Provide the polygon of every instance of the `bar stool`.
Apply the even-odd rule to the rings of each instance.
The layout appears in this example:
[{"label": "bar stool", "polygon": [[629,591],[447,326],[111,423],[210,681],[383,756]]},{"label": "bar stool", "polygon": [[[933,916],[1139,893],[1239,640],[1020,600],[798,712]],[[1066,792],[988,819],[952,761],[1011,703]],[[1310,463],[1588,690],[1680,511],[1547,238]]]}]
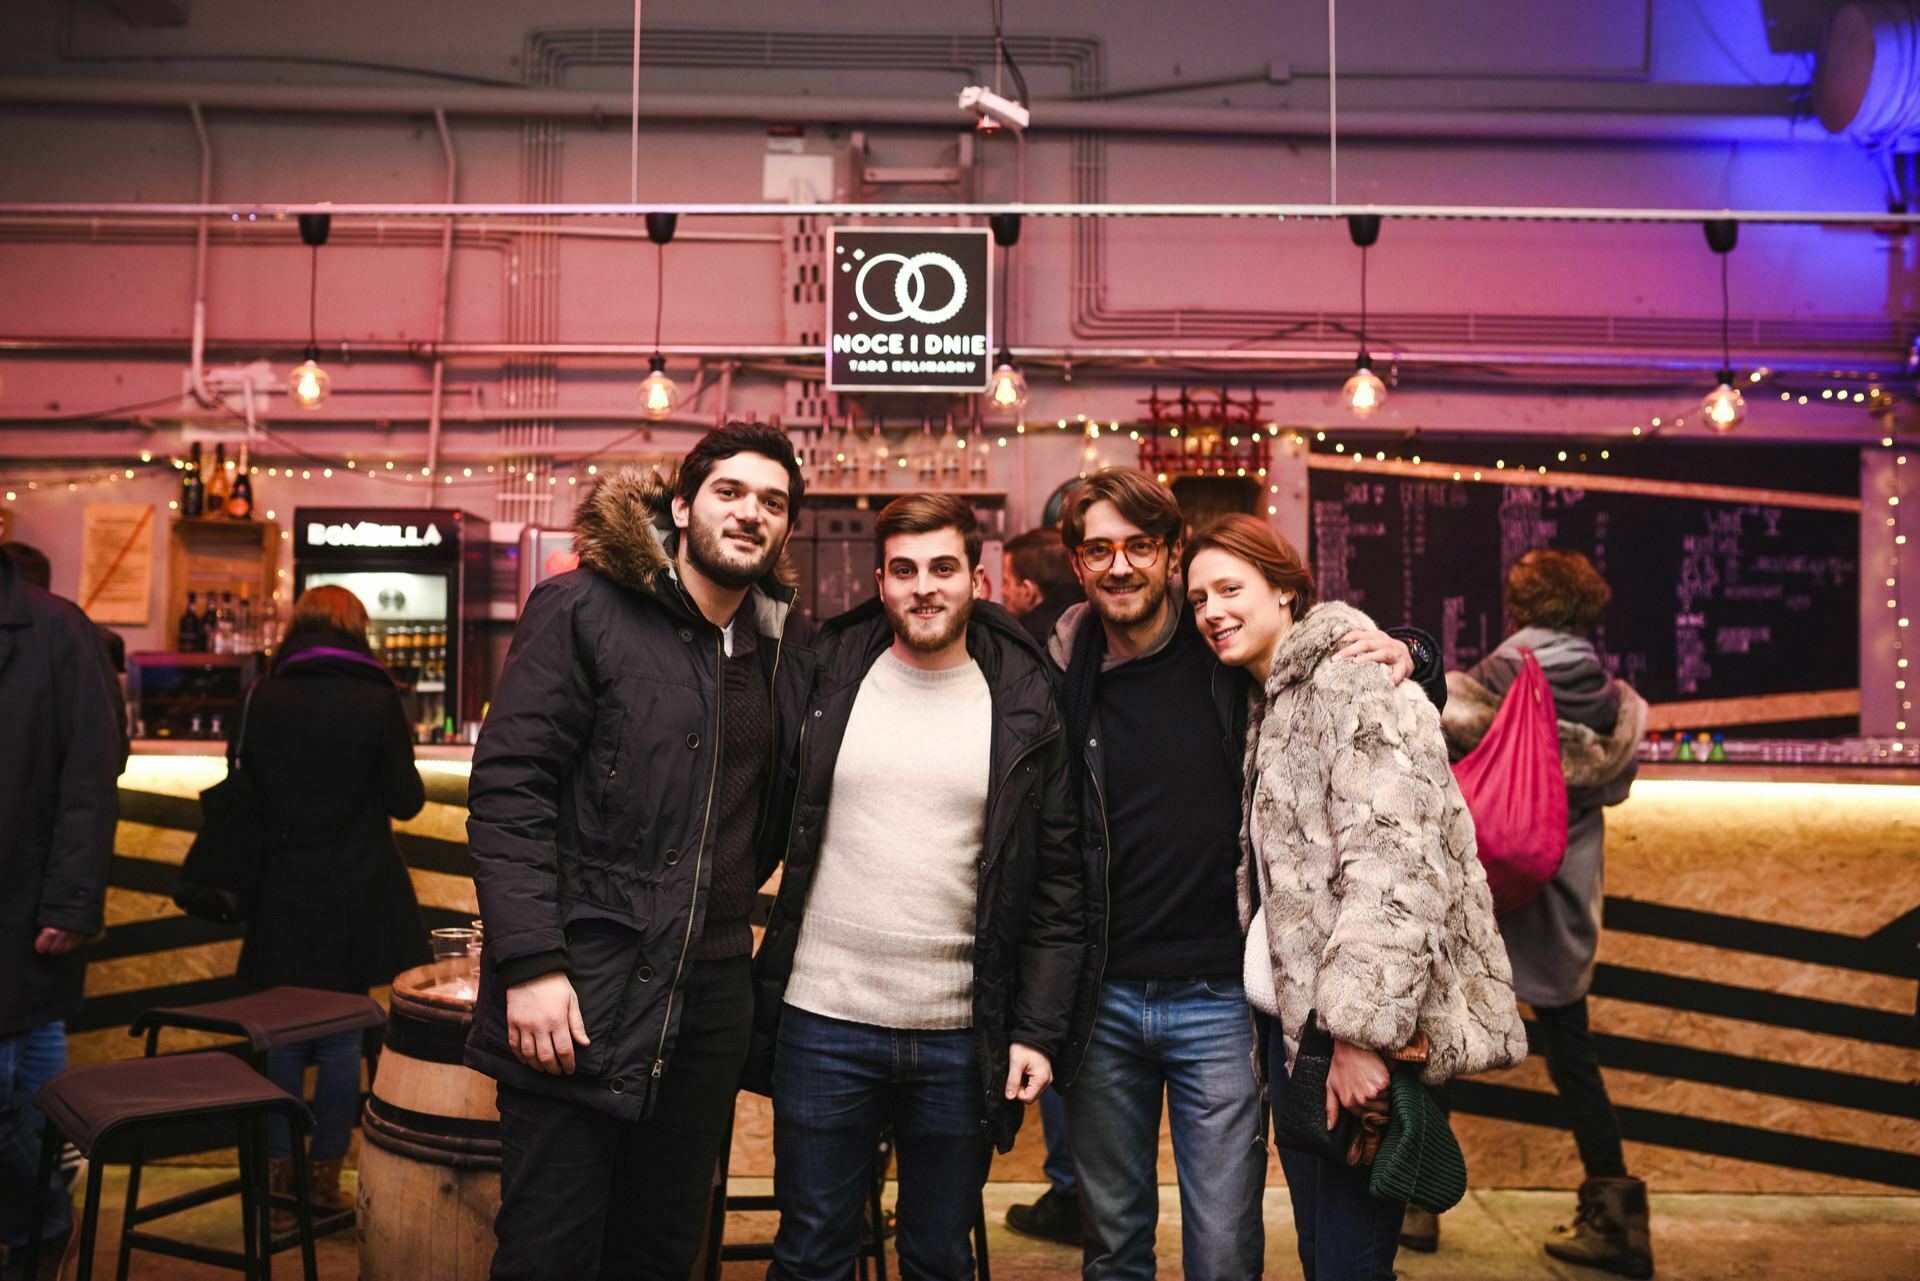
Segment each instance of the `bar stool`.
[{"label": "bar stool", "polygon": [[[256,1071],[264,1073],[266,1051],[279,1046],[317,1039],[331,1034],[382,1027],[387,1019],[381,1007],[365,995],[282,985],[230,999],[178,1007],[157,1007],[141,1013],[129,1027],[129,1036],[146,1035],[145,1055],[156,1056],[161,1032],[168,1028],[208,1032],[245,1038],[248,1060]],[[149,1211],[160,1214],[172,1213],[232,1195],[241,1188],[236,1179],[154,1204]],[[348,1208],[316,1217],[313,1229],[316,1238],[353,1227],[355,1210]],[[296,1234],[285,1232],[270,1237],[269,1251],[276,1252],[293,1247]],[[269,1195],[270,1201],[282,1209],[290,1209],[286,1198]],[[135,1183],[129,1185],[129,1212]]]},{"label": "bar stool", "polygon": [[[47,1191],[64,1135],[91,1161],[80,1233],[79,1281],[90,1281],[100,1208],[101,1168],[119,1142],[134,1145],[115,1279],[125,1281],[132,1250],[138,1249],[242,1271],[248,1279],[272,1276],[266,1156],[267,1118],[281,1116],[298,1139],[310,1128],[306,1107],[231,1055],[216,1052],[124,1060],[67,1069],[56,1075],[38,1094],[37,1103],[46,1120],[25,1273],[35,1275]],[[162,1127],[223,1121],[234,1122],[241,1170],[243,1251],[218,1249],[142,1231],[138,1225],[184,1209],[179,1198],[142,1208],[137,1206],[141,1140]],[[308,1167],[303,1148],[296,1140],[294,1168],[298,1242],[306,1281],[317,1281],[313,1228],[307,1207]],[[197,1194],[190,1202],[197,1205],[217,1198]]]}]

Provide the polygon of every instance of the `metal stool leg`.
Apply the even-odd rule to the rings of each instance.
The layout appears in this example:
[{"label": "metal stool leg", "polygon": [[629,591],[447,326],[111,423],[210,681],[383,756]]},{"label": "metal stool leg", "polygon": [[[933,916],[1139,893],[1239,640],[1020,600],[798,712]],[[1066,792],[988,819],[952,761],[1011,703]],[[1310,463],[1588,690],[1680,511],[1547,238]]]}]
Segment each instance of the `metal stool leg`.
[{"label": "metal stool leg", "polygon": [[50,1120],[43,1125],[39,1170],[32,1201],[28,1243],[26,1248],[24,1272],[27,1277],[35,1276],[39,1250],[42,1243],[42,1229],[47,1209],[47,1191],[53,1179],[57,1153],[61,1141],[56,1128]]},{"label": "metal stool leg", "polygon": [[272,1207],[271,1178],[268,1151],[266,1115],[256,1113],[248,1118],[247,1126],[254,1150],[254,1167],[262,1183],[259,1199],[260,1208],[259,1233],[262,1281],[271,1281],[273,1261]]},{"label": "metal stool leg", "polygon": [[[100,1160],[90,1160],[88,1167],[87,1184],[81,1233],[80,1255],[76,1281],[91,1281],[99,1216],[104,1167]],[[56,1142],[50,1122],[46,1129],[43,1142]],[[104,1151],[104,1147],[96,1146],[96,1152]],[[48,1164],[43,1154],[43,1164]]]},{"label": "metal stool leg", "polygon": [[144,1134],[137,1134],[133,1141],[133,1149],[130,1163],[115,1275],[115,1281],[126,1281],[133,1246],[132,1231],[137,1223],[138,1196],[142,1173],[144,1150]]},{"label": "metal stool leg", "polygon": [[257,1244],[260,1233],[260,1221],[267,1213],[261,1189],[249,1123],[243,1118],[237,1122],[238,1158],[241,1185],[244,1277],[251,1281],[257,1277]]},{"label": "metal stool leg", "polygon": [[[301,1250],[304,1281],[317,1281],[317,1269],[310,1198],[310,1190],[308,1155],[300,1118],[297,1112],[290,1110],[286,1119],[292,1140],[294,1191],[298,1232]],[[269,1235],[267,1254],[271,1260],[271,1240]],[[266,1127],[263,1121],[262,1127],[263,1135]]]}]

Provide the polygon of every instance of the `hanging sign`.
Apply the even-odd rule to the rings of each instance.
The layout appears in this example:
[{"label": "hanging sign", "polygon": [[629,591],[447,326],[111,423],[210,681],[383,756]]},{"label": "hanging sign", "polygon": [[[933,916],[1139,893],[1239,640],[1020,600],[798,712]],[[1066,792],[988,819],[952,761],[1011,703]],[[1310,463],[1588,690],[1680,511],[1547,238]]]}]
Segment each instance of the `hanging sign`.
[{"label": "hanging sign", "polygon": [[832,229],[828,241],[827,389],[832,391],[977,392],[987,390],[992,368],[990,233],[989,229]]}]

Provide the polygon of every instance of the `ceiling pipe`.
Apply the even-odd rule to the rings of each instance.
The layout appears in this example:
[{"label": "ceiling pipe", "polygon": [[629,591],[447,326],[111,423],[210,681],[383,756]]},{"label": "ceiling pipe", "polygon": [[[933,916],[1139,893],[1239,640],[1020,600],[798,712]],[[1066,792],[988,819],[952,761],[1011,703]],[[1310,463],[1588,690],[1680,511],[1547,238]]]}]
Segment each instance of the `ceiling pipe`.
[{"label": "ceiling pipe", "polygon": [[[443,346],[448,334],[450,282],[452,269],[455,219],[449,217],[444,221],[438,303],[435,315],[435,347]],[[445,357],[437,353],[433,359],[427,455],[427,467],[435,467],[438,460],[445,381]],[[436,106],[434,116],[445,159],[445,202],[451,203],[456,199],[457,159],[445,112]],[[430,496],[424,505],[432,506]]]},{"label": "ceiling pipe", "polygon": [[[878,124],[955,128],[958,114],[945,94],[913,99],[803,95],[640,94],[635,104],[624,92],[544,88],[335,86],[173,82],[0,76],[0,102],[32,106],[166,108],[198,101],[208,110],[356,115],[430,115],[439,107],[451,115],[603,121],[620,118],[634,108],[653,121]],[[1348,137],[1479,140],[1725,142],[1824,142],[1835,136],[1786,116],[1693,116],[1680,114],[1517,111],[1414,112],[1349,109],[1340,115],[1340,130]],[[1032,131],[1165,135],[1256,136],[1321,140],[1328,136],[1330,121],[1326,110],[1210,107],[1048,100],[1033,104]]]},{"label": "ceiling pipe", "polygon": [[[203,215],[196,219],[194,290],[191,319],[190,386],[193,397],[201,406],[212,407],[217,401],[205,382],[206,308],[209,249],[209,216]],[[190,101],[188,108],[195,130],[200,151],[200,199],[203,204],[211,204],[211,176],[212,156],[210,142],[200,105]]]}]

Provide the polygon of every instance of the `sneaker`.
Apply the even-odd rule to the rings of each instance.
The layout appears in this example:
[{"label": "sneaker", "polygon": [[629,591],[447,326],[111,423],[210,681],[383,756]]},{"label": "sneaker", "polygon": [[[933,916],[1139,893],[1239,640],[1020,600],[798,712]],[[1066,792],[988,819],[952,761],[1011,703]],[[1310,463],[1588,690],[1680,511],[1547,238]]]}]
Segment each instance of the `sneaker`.
[{"label": "sneaker", "polygon": [[1083,1243],[1080,1208],[1077,1196],[1049,1188],[1034,1204],[1010,1206],[1006,1216],[1006,1225],[1012,1231],[1021,1235],[1076,1247]]}]

